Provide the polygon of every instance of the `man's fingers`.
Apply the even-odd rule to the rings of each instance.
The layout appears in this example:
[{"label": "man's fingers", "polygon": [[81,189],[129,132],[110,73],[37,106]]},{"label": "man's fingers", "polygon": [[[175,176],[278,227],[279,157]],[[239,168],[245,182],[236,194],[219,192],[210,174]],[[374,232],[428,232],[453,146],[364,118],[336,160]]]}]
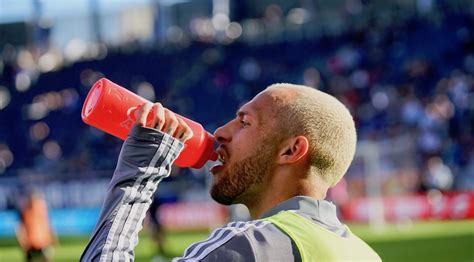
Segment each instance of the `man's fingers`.
[{"label": "man's fingers", "polygon": [[156,128],[160,130],[162,129],[165,124],[165,108],[160,104],[162,103],[158,103],[156,110],[156,117],[160,119],[161,120],[157,122],[157,124]]},{"label": "man's fingers", "polygon": [[135,119],[136,119],[135,123],[142,126],[146,126],[147,118],[148,114],[149,114],[153,104],[146,102],[138,108],[135,112]]},{"label": "man's fingers", "polygon": [[191,129],[183,119],[179,118],[178,119],[179,124],[175,134],[174,132],[174,137],[178,139],[183,142],[184,142],[191,138],[193,134],[192,130]]},{"label": "man's fingers", "polygon": [[161,103],[155,103],[153,106],[153,112],[154,116],[153,116],[151,125],[150,126],[159,130],[161,130],[161,129],[165,123],[164,109]]},{"label": "man's fingers", "polygon": [[161,131],[166,133],[172,135],[174,134],[179,124],[178,120],[175,114],[171,111],[165,108],[164,111],[165,119],[165,123],[161,129],[160,128]]},{"label": "man's fingers", "polygon": [[[155,103],[153,104],[148,102],[138,107],[138,109],[133,113],[135,114],[136,124],[139,125],[156,129],[173,136],[183,142],[184,142],[191,138],[193,135],[192,129],[188,125],[183,119],[179,118],[171,111],[165,108],[159,103]],[[153,116],[151,119],[150,123],[147,123],[148,116],[151,112]]]}]

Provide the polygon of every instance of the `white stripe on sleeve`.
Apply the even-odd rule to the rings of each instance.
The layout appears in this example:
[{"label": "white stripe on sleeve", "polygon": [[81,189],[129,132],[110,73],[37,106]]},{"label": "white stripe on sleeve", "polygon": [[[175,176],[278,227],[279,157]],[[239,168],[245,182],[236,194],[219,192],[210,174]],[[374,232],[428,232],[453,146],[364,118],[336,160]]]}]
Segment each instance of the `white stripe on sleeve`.
[{"label": "white stripe on sleeve", "polygon": [[[102,254],[100,260],[101,262],[110,261],[108,260],[118,261],[118,253],[114,252],[113,244],[120,242],[120,238],[121,234],[117,234],[117,230],[122,229],[121,225],[126,222],[128,216],[130,216],[129,207],[131,206],[121,204],[114,219],[113,223],[109,232],[104,246],[102,250]],[[144,174],[138,177],[137,178],[132,187],[125,188],[125,192],[122,199],[122,203],[129,199],[132,199],[145,188],[140,186],[143,182],[143,180],[150,176],[155,167],[156,163],[160,158],[164,152],[167,148],[164,142],[159,145],[157,150],[145,171]]]},{"label": "white stripe on sleeve", "polygon": [[261,228],[265,226],[271,222],[265,221],[258,221],[241,222],[235,223],[231,223],[224,227],[216,229],[207,240],[194,244],[188,248],[185,252],[183,257],[175,258],[174,257],[173,262],[192,261],[198,261],[203,259],[210,253],[230,240],[238,234],[243,232],[252,227],[257,228]]}]

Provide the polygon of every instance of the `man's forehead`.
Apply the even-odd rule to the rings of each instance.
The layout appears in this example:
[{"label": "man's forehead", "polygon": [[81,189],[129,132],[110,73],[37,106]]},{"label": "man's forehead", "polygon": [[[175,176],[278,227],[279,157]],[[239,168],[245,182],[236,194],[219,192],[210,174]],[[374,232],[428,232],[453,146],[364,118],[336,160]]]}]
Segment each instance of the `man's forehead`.
[{"label": "man's forehead", "polygon": [[262,94],[262,93],[257,94],[254,98],[243,105],[239,108],[238,112],[243,112],[252,114],[253,113],[258,113],[263,110],[264,110],[269,107],[271,107],[271,104],[267,96]]},{"label": "man's forehead", "polygon": [[255,106],[253,102],[255,100],[251,100],[240,107],[236,112],[236,116],[242,116],[247,115],[257,117],[260,113],[260,112],[259,108]]},{"label": "man's forehead", "polygon": [[237,111],[235,115],[248,115],[256,117],[260,120],[267,119],[269,116],[272,117],[275,110],[278,106],[277,100],[273,97],[272,93],[265,90],[257,95],[250,101],[241,106]]}]

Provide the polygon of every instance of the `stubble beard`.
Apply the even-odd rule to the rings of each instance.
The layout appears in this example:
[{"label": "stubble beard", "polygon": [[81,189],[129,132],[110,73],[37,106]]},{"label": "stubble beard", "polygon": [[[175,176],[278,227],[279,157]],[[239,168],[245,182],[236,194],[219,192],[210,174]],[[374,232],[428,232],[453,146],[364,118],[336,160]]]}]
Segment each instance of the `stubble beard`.
[{"label": "stubble beard", "polygon": [[[249,201],[255,201],[259,190],[257,188],[273,170],[275,165],[273,162],[274,154],[274,150],[267,144],[263,143],[263,146],[258,146],[256,152],[251,156],[244,159],[227,167],[219,182],[217,183],[213,183],[210,192],[212,198],[217,202],[224,205],[228,205],[240,203],[245,204]],[[258,191],[254,192],[250,193],[250,191]]]}]

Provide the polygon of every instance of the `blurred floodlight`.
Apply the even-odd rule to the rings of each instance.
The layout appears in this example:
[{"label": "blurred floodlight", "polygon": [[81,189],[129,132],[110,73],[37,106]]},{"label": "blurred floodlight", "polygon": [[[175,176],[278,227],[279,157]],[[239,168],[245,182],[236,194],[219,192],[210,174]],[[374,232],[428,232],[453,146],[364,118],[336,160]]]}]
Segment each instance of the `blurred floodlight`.
[{"label": "blurred floodlight", "polygon": [[145,81],[145,82],[140,82],[137,88],[137,94],[146,99],[150,101],[155,101],[156,99],[155,91],[153,87],[150,83]]},{"label": "blurred floodlight", "polygon": [[58,106],[56,99],[54,98],[55,94],[51,94],[55,92],[49,92],[43,94],[37,95],[34,97],[33,98],[33,104],[40,103],[45,104],[48,109],[55,110]]},{"label": "blurred floodlight", "polygon": [[243,31],[244,36],[251,38],[254,38],[261,34],[263,31],[263,27],[262,22],[256,19],[248,19],[244,21],[242,25]]},{"label": "blurred floodlight", "polygon": [[255,80],[260,76],[261,70],[261,69],[258,63],[255,59],[250,57],[251,58],[245,58],[242,62],[240,66],[240,73],[241,77],[247,80],[251,81]]},{"label": "blurred floodlight", "polygon": [[209,19],[203,18],[196,18],[198,19],[194,19],[191,23],[191,27],[192,31],[200,40],[204,41],[208,41],[212,40],[215,34],[215,30],[213,25],[211,21]]},{"label": "blurred floodlight", "polygon": [[58,68],[62,63],[62,57],[59,53],[52,50],[50,50],[39,58],[38,66],[39,66],[40,71],[45,72],[53,71],[54,70]]},{"label": "blurred floodlight", "polygon": [[14,156],[8,145],[4,144],[0,144],[0,173],[3,173],[6,169],[8,167],[12,164],[14,160]]},{"label": "blurred floodlight", "polygon": [[20,92],[24,92],[28,90],[30,88],[31,84],[31,79],[29,75],[24,71],[21,71],[21,72],[17,74],[15,80],[15,84],[16,90]]},{"label": "blurred floodlight", "polygon": [[31,120],[38,120],[43,118],[47,116],[49,112],[47,105],[43,102],[35,102],[37,103],[33,103],[27,106],[27,118]]},{"label": "blurred floodlight", "polygon": [[5,109],[3,108],[7,107],[11,100],[11,96],[9,90],[4,86],[0,86],[0,110]]},{"label": "blurred floodlight", "polygon": [[212,17],[212,24],[216,30],[221,31],[226,29],[230,22],[228,15],[220,13],[218,13]]},{"label": "blurred floodlight", "polygon": [[381,110],[386,109],[389,104],[389,99],[386,93],[381,91],[377,92],[372,96],[372,104],[376,109]]},{"label": "blurred floodlight", "polygon": [[426,106],[426,112],[430,118],[440,122],[445,121],[451,119],[454,115],[455,110],[454,106],[448,97],[449,96],[443,95],[445,94],[440,94],[435,97],[434,102],[430,103]]},{"label": "blurred floodlight", "polygon": [[355,48],[346,46],[338,50],[336,55],[337,59],[341,62],[343,67],[347,69],[351,69],[357,67],[357,65],[359,65],[361,59],[361,55],[359,53]]},{"label": "blurred floodlight", "polygon": [[79,96],[76,90],[71,88],[67,89],[65,89],[60,92],[60,94],[61,94],[64,107],[64,108],[69,109],[74,109],[78,104],[79,100]]},{"label": "blurred floodlight", "polygon": [[283,12],[280,6],[276,4],[271,4],[265,9],[265,13],[264,16],[266,21],[272,24],[276,24],[280,23],[283,13]]},{"label": "blurred floodlight", "polygon": [[294,8],[289,11],[287,18],[289,22],[295,24],[300,25],[308,21],[309,19],[309,13],[306,9],[300,8]]},{"label": "blurred floodlight", "polygon": [[42,55],[39,60],[39,67],[42,73],[43,72],[48,72],[53,70],[57,64],[54,56],[49,53],[45,53],[47,54]]},{"label": "blurred floodlight", "polygon": [[230,22],[229,16],[230,6],[229,0],[212,0],[212,24],[215,30],[219,32],[220,33],[218,33],[216,37],[218,41],[221,41],[228,42],[228,38],[226,39],[225,35],[221,33],[220,32],[222,32],[226,29]]},{"label": "blurred floodlight", "polygon": [[369,83],[369,75],[367,71],[363,70],[357,70],[353,72],[350,77],[351,84],[355,87],[361,89],[367,87]]},{"label": "blurred floodlight", "polygon": [[226,36],[232,39],[236,39],[241,36],[242,32],[242,28],[240,24],[236,22],[231,22],[226,28],[225,32]]},{"label": "blurred floodlight", "polygon": [[455,111],[455,108],[453,104],[448,96],[443,94],[439,94],[435,99],[435,104],[439,112],[445,120],[451,119],[454,115]]},{"label": "blurred floodlight", "polygon": [[43,153],[46,158],[52,160],[57,160],[61,157],[62,153],[61,147],[60,146],[57,142],[53,140],[48,140],[43,146]]},{"label": "blurred floodlight", "polygon": [[86,54],[87,50],[87,45],[83,40],[79,39],[72,39],[67,43],[65,48],[64,50],[64,54],[66,59],[73,62],[78,60],[80,59]]},{"label": "blurred floodlight", "polygon": [[44,122],[38,122],[31,126],[29,132],[31,140],[36,141],[40,141],[44,139],[49,135],[50,131],[50,129],[48,125]]},{"label": "blurred floodlight", "polygon": [[22,50],[18,53],[17,62],[19,67],[25,70],[34,70],[36,66],[35,67],[35,62],[33,56],[31,52],[27,50]]},{"label": "blurred floodlight", "polygon": [[64,103],[63,102],[63,97],[59,94],[61,93],[57,92],[53,91],[54,92],[48,92],[48,93],[44,95],[45,104],[46,104],[49,110],[56,110],[62,108]]}]

